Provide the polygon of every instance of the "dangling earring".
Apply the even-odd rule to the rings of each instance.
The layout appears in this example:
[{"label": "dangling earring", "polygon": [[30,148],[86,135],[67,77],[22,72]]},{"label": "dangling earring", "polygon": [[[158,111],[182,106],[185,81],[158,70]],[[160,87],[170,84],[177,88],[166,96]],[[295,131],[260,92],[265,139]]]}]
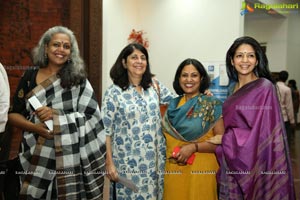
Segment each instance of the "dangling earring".
[{"label": "dangling earring", "polygon": [[48,63],[48,55],[45,53],[44,57],[45,61],[45,63]]},{"label": "dangling earring", "polygon": [[257,65],[256,65],[254,71],[254,73],[258,78],[259,76],[257,68]]},{"label": "dangling earring", "polygon": [[122,59],[122,64],[124,69],[127,69],[126,62],[125,64],[125,59]]},{"label": "dangling earring", "polygon": [[71,59],[69,57],[67,60],[68,65],[70,62],[71,64]]},{"label": "dangling earring", "polygon": [[233,72],[237,73],[237,72],[234,65],[232,63],[232,66]]}]

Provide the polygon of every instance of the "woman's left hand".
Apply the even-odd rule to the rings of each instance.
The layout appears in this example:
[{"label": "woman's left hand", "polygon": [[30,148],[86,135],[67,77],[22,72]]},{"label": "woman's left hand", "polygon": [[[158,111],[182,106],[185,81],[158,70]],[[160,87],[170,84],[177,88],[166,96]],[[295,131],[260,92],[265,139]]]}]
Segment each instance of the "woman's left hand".
[{"label": "woman's left hand", "polygon": [[53,111],[50,107],[45,106],[38,108],[35,112],[35,113],[41,122],[44,122],[48,120],[52,120],[53,118]]},{"label": "woman's left hand", "polygon": [[187,161],[190,156],[194,153],[195,149],[195,148],[194,144],[188,144],[180,147],[180,151],[177,153],[176,157],[178,162],[186,164]]}]

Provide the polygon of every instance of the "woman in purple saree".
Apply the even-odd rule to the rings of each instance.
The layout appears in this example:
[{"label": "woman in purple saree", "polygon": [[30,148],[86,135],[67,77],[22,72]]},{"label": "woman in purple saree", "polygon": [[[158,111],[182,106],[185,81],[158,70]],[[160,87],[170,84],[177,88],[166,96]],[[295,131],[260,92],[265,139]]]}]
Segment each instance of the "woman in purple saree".
[{"label": "woman in purple saree", "polygon": [[287,140],[276,91],[268,67],[268,60],[258,42],[254,39],[250,37],[241,37],[236,40],[227,52],[226,61],[228,77],[235,82],[230,89],[231,96],[224,102],[223,109],[223,114],[225,129],[221,144],[216,151],[220,167],[217,175],[220,200],[237,200],[241,199],[250,200],[256,200],[260,199],[267,200],[281,199],[291,200],[295,199],[293,180],[291,173],[291,164],[288,152]]}]

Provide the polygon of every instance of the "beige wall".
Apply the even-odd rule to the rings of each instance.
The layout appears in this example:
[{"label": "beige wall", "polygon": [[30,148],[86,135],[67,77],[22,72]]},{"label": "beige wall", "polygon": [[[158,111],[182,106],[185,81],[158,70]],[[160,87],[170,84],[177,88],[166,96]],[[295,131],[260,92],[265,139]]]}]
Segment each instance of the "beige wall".
[{"label": "beige wall", "polygon": [[116,58],[121,50],[127,43],[127,38],[131,29],[144,30],[149,41],[150,45],[149,49],[151,69],[154,74],[167,86],[171,88],[176,69],[180,62],[189,56],[198,59],[202,62],[213,61],[221,61],[225,59],[226,52],[233,40],[243,34],[243,25],[244,17],[240,15],[241,2],[236,0],[228,0],[224,1],[218,0],[139,0],[104,0],[103,3],[103,27],[104,31],[103,36],[103,91],[112,83],[109,77],[109,71]]}]

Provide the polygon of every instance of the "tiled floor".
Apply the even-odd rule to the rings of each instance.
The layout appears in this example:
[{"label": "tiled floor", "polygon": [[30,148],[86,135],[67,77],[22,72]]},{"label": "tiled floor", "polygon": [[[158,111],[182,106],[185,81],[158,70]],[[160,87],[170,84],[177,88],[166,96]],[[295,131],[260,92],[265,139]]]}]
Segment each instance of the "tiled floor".
[{"label": "tiled floor", "polygon": [[298,129],[297,129],[293,140],[292,141],[290,145],[290,153],[292,164],[294,180],[296,194],[297,200],[300,200],[300,129],[298,126]]}]

